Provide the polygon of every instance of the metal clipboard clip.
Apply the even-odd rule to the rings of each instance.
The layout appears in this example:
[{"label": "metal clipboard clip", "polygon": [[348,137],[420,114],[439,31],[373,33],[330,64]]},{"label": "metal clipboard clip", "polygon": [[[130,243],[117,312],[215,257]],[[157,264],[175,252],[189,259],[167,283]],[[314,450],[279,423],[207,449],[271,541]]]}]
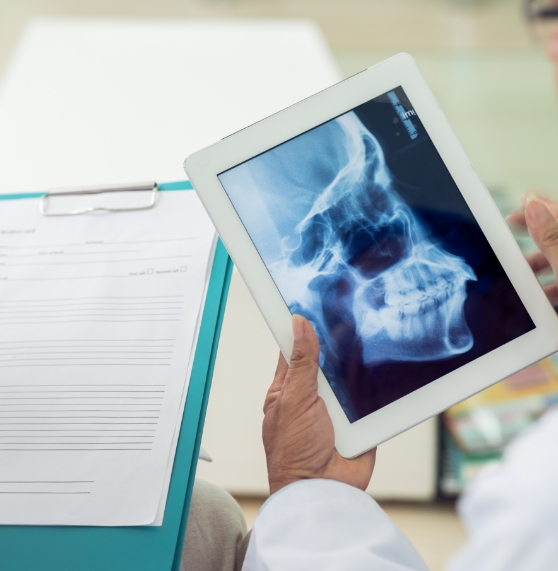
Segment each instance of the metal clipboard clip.
[{"label": "metal clipboard clip", "polygon": [[[155,206],[158,188],[157,183],[153,181],[140,183],[130,184],[120,184],[101,186],[75,187],[52,189],[42,196],[40,200],[39,207],[40,213],[45,216],[68,216],[84,214],[98,211],[109,212],[133,211],[149,209]],[[48,211],[48,199],[51,197],[57,197],[73,195],[87,195],[107,193],[117,193],[120,192],[150,192],[149,202],[146,205],[123,207],[90,206],[82,209],[63,211]]]}]

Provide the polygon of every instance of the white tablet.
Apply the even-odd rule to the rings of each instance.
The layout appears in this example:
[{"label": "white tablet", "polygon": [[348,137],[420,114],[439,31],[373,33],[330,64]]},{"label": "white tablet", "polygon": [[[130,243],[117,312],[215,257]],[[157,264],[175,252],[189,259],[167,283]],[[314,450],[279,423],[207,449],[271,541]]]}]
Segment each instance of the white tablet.
[{"label": "white tablet", "polygon": [[188,157],[185,169],[287,359],[292,349],[291,313],[300,313],[312,322],[321,343],[319,389],[334,424],[337,450],[346,457],[354,457],[526,366],[558,350],[558,318],[411,56],[403,53],[346,80]]}]

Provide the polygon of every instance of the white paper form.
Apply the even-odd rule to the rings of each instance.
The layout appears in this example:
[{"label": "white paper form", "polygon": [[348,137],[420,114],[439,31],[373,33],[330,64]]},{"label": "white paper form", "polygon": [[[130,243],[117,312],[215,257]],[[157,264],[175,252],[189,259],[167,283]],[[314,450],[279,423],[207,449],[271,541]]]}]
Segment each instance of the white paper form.
[{"label": "white paper form", "polygon": [[77,525],[145,525],[154,523],[160,502],[164,500],[183,406],[196,331],[215,240],[215,230],[194,191],[160,192],[156,208],[145,211],[50,218],[39,215],[37,199],[0,201],[0,524]]}]

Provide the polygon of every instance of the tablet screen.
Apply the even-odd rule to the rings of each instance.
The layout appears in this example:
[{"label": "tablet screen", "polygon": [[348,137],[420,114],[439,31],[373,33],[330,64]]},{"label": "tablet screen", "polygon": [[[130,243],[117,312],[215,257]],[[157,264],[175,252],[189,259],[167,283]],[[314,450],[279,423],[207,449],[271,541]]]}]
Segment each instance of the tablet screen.
[{"label": "tablet screen", "polygon": [[401,86],[218,175],[223,186],[290,311],[308,317],[316,331],[321,344],[320,366],[351,423],[361,418],[530,331],[535,326]]}]

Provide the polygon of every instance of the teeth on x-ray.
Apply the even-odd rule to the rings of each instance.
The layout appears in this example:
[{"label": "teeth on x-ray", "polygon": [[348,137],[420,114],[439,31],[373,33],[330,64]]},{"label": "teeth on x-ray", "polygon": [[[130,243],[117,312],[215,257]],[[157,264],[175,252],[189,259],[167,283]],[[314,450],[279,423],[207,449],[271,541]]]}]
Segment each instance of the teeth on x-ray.
[{"label": "teeth on x-ray", "polygon": [[[314,198],[305,217],[298,223],[293,234],[283,239],[282,255],[270,268],[273,276],[290,308],[306,316],[313,322],[322,344],[335,354],[337,347],[334,329],[328,315],[334,313],[353,323],[362,345],[363,361],[367,363],[393,361],[425,361],[446,358],[468,351],[473,346],[473,339],[464,317],[463,307],[466,299],[466,281],[478,279],[462,258],[449,254],[431,240],[411,210],[395,191],[379,142],[364,126],[355,114],[351,112],[335,120],[343,135],[332,144],[331,133],[322,127],[323,137],[315,133],[311,161],[292,165],[293,169],[310,168],[319,173],[320,163],[324,171],[337,164],[337,172],[329,184],[319,192],[309,189]],[[322,148],[315,149],[320,140]]]}]

